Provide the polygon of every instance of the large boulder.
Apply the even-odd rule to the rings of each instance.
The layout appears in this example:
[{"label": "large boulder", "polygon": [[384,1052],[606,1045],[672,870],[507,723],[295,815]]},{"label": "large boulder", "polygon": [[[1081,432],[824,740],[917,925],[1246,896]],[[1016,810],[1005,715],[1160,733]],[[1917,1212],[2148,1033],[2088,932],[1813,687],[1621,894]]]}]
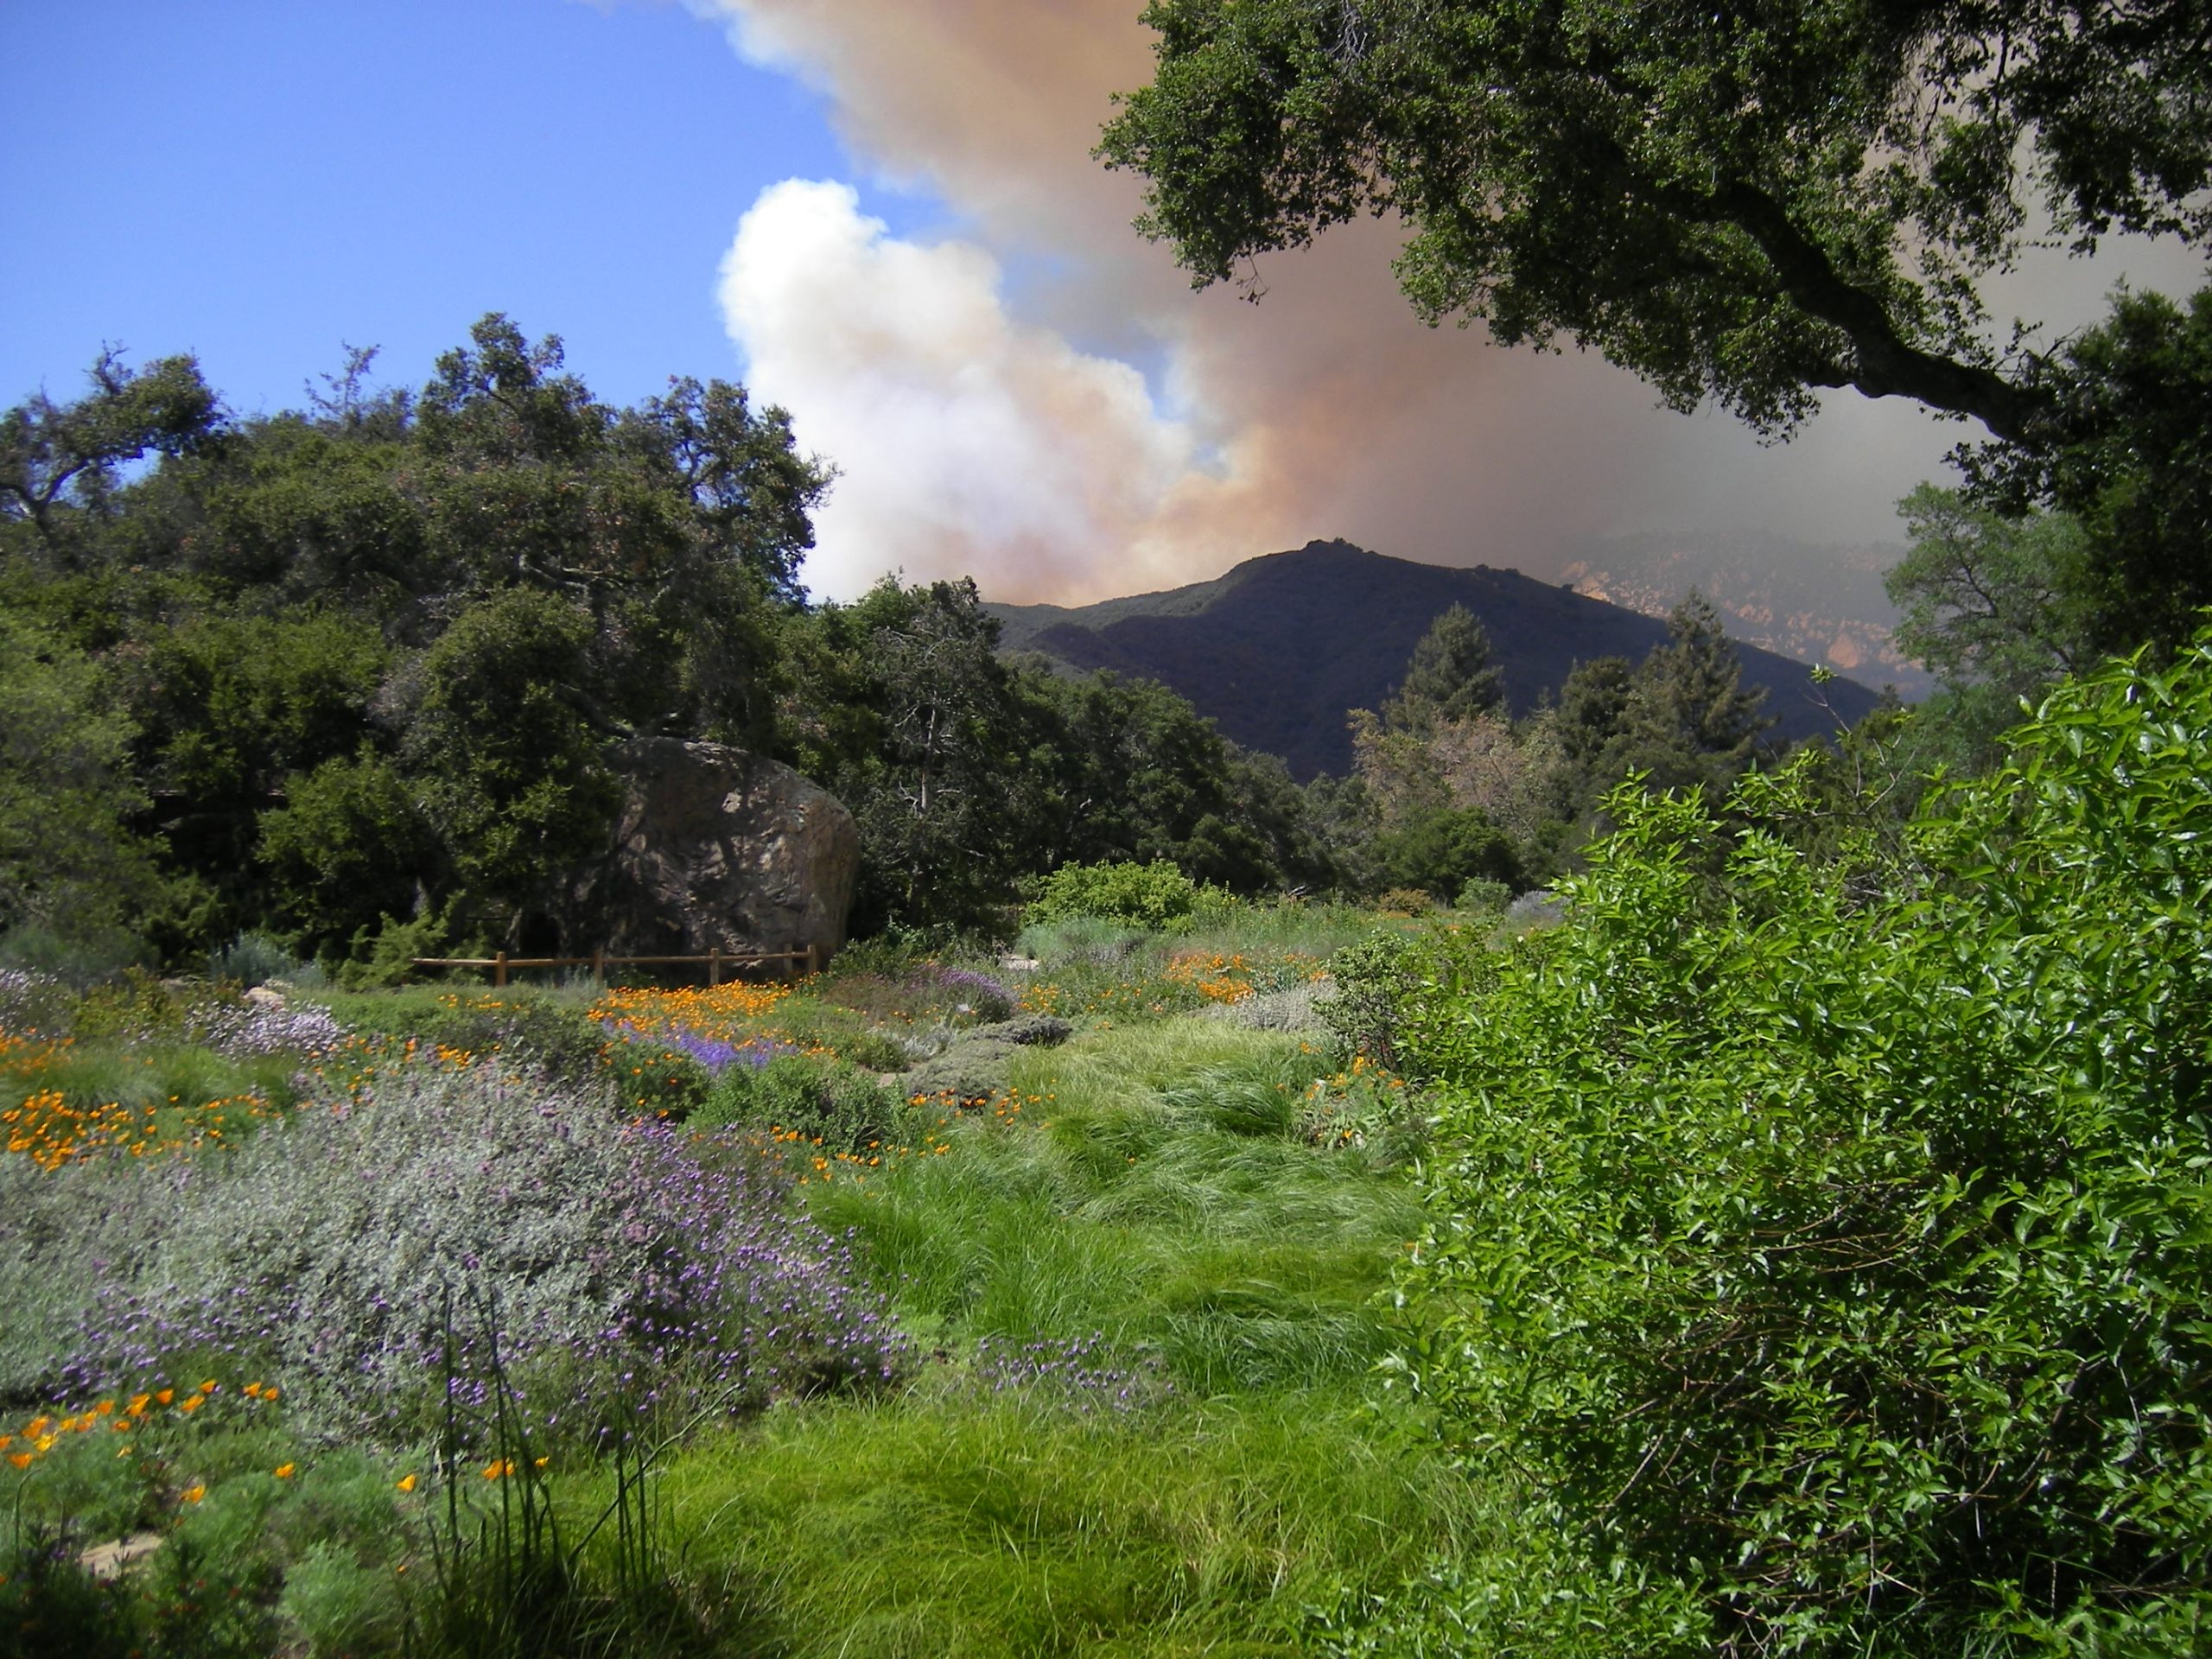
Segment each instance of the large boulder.
[{"label": "large boulder", "polygon": [[834,797],[785,766],[736,748],[668,739],[639,739],[623,745],[613,759],[627,785],[611,855],[577,883],[572,912],[587,935],[615,956],[684,955],[816,948],[823,962],[842,943],[860,863],[860,839],[853,817]]}]

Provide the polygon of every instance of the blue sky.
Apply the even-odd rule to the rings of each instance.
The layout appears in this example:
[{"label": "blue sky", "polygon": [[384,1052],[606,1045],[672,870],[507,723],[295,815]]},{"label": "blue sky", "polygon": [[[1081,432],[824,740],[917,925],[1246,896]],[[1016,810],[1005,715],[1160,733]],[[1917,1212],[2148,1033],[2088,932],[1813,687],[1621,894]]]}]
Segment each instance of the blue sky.
[{"label": "blue sky", "polygon": [[[841,469],[804,574],[817,595],[847,597],[893,569],[911,580],[972,574],[994,598],[1080,601],[1208,579],[1243,559],[1332,536],[1413,560],[1573,575],[1616,537],[1659,537],[1692,555],[1721,546],[1810,570],[1840,546],[1897,543],[1895,505],[1966,433],[1901,402],[1840,394],[1787,447],[1764,447],[1726,414],[1662,412],[1649,388],[1592,356],[1498,350],[1478,331],[1421,327],[1390,276],[1394,228],[1364,221],[1264,263],[1265,302],[1191,289],[1164,252],[1131,233],[1139,185],[1090,157],[1113,94],[1146,79],[1153,42],[1126,0],[0,0],[0,135],[12,191],[0,232],[0,400],[71,395],[105,342],[146,359],[188,351],[239,414],[299,406],[307,380],[340,366],[342,342],[380,346],[379,379],[416,385],[487,309],[564,340],[570,364],[606,402],[634,404],[677,374],[734,377],[791,412],[800,443]],[[2097,316],[2113,280],[2186,293],[2203,281],[2202,261],[2171,248],[2119,250],[2093,268],[2052,260],[1990,290],[1999,308],[2075,325]]]},{"label": "blue sky", "polygon": [[[741,217],[765,186],[787,177],[849,177],[856,169],[828,124],[821,94],[741,60],[713,27],[673,5],[598,8],[563,0],[13,0],[0,10],[0,135],[16,198],[0,235],[0,399],[12,403],[39,385],[66,397],[104,341],[126,345],[136,360],[188,350],[238,411],[297,406],[308,376],[338,366],[341,341],[380,345],[379,378],[415,384],[484,311],[505,310],[531,334],[561,334],[572,364],[602,397],[626,404],[659,390],[671,373],[733,377],[743,369],[715,302],[715,269]],[[906,232],[941,216],[927,197],[874,190],[868,210]]]}]

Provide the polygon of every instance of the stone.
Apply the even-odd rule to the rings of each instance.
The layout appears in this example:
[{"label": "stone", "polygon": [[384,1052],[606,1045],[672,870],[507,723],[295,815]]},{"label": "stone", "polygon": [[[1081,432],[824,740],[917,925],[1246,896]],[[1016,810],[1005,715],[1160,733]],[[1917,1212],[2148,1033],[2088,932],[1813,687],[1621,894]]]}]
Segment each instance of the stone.
[{"label": "stone", "polygon": [[1054,1046],[1066,1040],[1073,1030],[1067,1021],[1051,1015],[1030,1014],[965,1032],[939,1054],[925,1060],[902,1076],[900,1085],[909,1096],[948,1097],[957,1107],[969,1108],[1007,1087],[1010,1064],[1020,1048],[1027,1046]]},{"label": "stone", "polygon": [[974,1028],[968,1037],[1017,1046],[1056,1046],[1066,1040],[1073,1030],[1067,1020],[1048,1014],[1032,1014]]},{"label": "stone", "polygon": [[823,963],[842,944],[859,869],[861,839],[853,817],[836,798],[789,767],[746,751],[709,743],[650,737],[623,744],[613,758],[626,790],[611,854],[575,884],[570,910],[576,944],[585,950],[601,945],[610,956],[699,955],[814,948]]},{"label": "stone", "polygon": [[79,1563],[93,1579],[105,1582],[118,1580],[139,1561],[160,1548],[166,1535],[160,1532],[146,1531],[87,1549],[79,1556]]}]

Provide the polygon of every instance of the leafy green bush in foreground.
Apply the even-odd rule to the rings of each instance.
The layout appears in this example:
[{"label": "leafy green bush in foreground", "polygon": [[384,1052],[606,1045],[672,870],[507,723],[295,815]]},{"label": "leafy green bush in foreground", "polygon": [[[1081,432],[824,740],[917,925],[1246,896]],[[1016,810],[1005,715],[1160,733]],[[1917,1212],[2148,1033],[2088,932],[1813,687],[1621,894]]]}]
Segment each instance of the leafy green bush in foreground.
[{"label": "leafy green bush in foreground", "polygon": [[1560,928],[1500,957],[1485,988],[1427,995],[1408,1041],[1444,1088],[1427,1236],[1400,1281],[1415,1333],[1403,1373],[1473,1459],[1531,1471],[1546,1501],[1529,1516],[1526,1560],[1464,1562],[1380,1616],[1399,1635],[1378,1648],[1338,1631],[1338,1651],[1412,1651],[1447,1625],[1474,1651],[1558,1654],[2183,1653],[2212,1643],[2212,1213],[2205,1179],[2212,1157],[2212,632],[2166,674],[2118,664],[2051,697],[1997,774],[1939,792],[1912,823],[1902,863],[1860,852],[1819,864],[1763,828],[1810,809],[1802,772],[1745,781],[1719,879],[1707,854],[1725,831],[1699,801],[1615,796],[1619,832],[1594,849]]}]

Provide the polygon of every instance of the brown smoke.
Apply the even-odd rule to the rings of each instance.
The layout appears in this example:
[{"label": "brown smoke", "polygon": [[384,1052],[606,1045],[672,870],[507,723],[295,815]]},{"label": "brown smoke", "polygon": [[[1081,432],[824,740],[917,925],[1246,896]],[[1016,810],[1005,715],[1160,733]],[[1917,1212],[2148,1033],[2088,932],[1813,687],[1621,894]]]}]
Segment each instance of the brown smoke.
[{"label": "brown smoke", "polygon": [[[1648,388],[1590,356],[1499,351],[1478,330],[1424,328],[1390,277],[1391,226],[1370,222],[1329,232],[1311,250],[1263,263],[1266,297],[1254,306],[1220,289],[1194,295],[1167,255],[1130,231],[1141,187],[1090,157],[1114,92],[1142,84],[1152,60],[1134,0],[684,0],[728,27],[741,52],[798,73],[826,92],[846,138],[886,181],[925,184],[973,226],[967,238],[921,248],[868,231],[849,197],[765,195],[725,266],[723,301],[760,387],[792,406],[802,436],[835,458],[847,475],[824,518],[817,587],[837,594],[895,564],[911,578],[969,571],[995,598],[1077,601],[1201,580],[1251,555],[1329,535],[1434,563],[1503,563],[1551,575],[1592,538],[1761,524],[1806,543],[1892,539],[1892,505],[1964,434],[1906,405],[1842,396],[1789,447],[1764,448],[1726,416],[1658,411]],[[1011,291],[991,255],[1044,257],[1049,274]],[[1150,405],[1118,369],[1117,355],[1153,363]]]}]

